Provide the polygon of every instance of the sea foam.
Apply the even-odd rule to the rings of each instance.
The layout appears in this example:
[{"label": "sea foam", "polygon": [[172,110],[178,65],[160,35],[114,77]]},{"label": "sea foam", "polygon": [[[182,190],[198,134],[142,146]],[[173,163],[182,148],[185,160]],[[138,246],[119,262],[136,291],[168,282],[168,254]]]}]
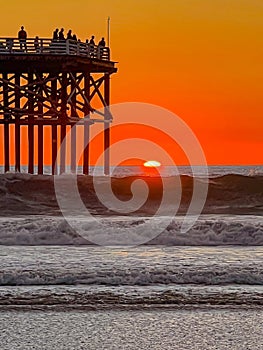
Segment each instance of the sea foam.
[{"label": "sea foam", "polygon": [[100,235],[110,236],[112,241],[117,245],[120,240],[120,236],[132,231],[134,227],[139,227],[148,221],[149,225],[147,225],[149,232],[143,232],[146,238],[149,237],[148,245],[175,245],[182,246],[187,245],[191,246],[206,245],[210,246],[221,245],[263,245],[263,218],[255,216],[246,216],[202,215],[188,232],[182,234],[181,227],[183,217],[174,217],[161,234],[152,239],[152,232],[162,219],[158,217],[152,219],[148,217],[119,217],[97,218],[95,222],[93,218],[74,218],[76,224],[74,226],[77,230],[73,229],[64,218],[51,216],[37,216],[13,218],[0,218],[0,244],[5,245],[87,245],[92,244],[88,237]]}]

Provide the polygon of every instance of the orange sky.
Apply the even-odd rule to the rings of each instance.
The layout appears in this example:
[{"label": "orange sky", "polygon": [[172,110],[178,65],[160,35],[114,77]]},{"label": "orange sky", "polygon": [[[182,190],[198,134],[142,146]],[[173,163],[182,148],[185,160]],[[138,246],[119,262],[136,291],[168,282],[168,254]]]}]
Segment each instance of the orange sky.
[{"label": "orange sky", "polygon": [[119,72],[112,77],[111,103],[134,101],[152,103],[169,109],[181,117],[194,131],[203,147],[209,164],[262,164],[263,132],[263,11],[263,0],[135,0],[61,1],[45,0],[44,2],[27,0],[18,2],[10,0],[1,4],[2,19],[0,25],[1,36],[16,36],[20,26],[24,25],[30,37],[37,35],[44,37],[50,37],[55,27],[63,26],[66,30],[70,28],[83,40],[93,34],[99,39],[106,34],[106,18],[111,15],[111,40],[112,58],[118,62]]}]

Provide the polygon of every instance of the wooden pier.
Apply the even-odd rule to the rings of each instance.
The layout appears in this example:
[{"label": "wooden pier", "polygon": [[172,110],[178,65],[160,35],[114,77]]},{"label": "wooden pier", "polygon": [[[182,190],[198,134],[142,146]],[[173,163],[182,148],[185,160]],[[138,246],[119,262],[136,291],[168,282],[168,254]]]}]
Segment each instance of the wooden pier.
[{"label": "wooden pier", "polygon": [[[37,174],[43,174],[44,166],[43,149],[50,149],[52,160],[52,174],[64,173],[66,166],[66,152],[65,147],[60,147],[66,135],[67,128],[71,127],[71,171],[76,172],[76,134],[74,125],[82,120],[83,128],[83,142],[88,146],[84,149],[83,160],[83,174],[89,174],[89,148],[90,126],[95,123],[104,123],[104,173],[109,174],[110,125],[112,118],[109,107],[110,101],[110,75],[116,72],[115,62],[111,61],[109,48],[69,40],[61,41],[40,38],[36,44],[35,39],[27,39],[25,47],[21,48],[19,39],[9,38],[0,38],[0,122],[3,126],[4,154],[4,168],[7,173],[10,169],[10,143],[14,142],[15,156],[15,170],[20,173],[21,165],[21,125],[26,126],[27,130],[28,158],[28,173],[34,174],[34,167],[37,166]],[[49,127],[51,132],[51,144],[47,145],[44,136],[44,127]],[[92,107],[92,102],[95,97],[100,101],[103,112]],[[35,135],[37,131],[37,164],[34,164]],[[57,150],[60,149],[60,167],[56,169]]]}]

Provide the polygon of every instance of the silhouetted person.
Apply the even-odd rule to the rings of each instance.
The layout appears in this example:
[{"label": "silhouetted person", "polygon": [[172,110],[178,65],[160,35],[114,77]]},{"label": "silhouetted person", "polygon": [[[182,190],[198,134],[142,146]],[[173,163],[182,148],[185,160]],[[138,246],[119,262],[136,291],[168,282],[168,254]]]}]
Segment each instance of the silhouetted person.
[{"label": "silhouetted person", "polygon": [[86,50],[85,51],[88,56],[90,55],[89,38],[88,40],[87,38],[85,42],[86,46]]},{"label": "silhouetted person", "polygon": [[75,33],[74,35],[73,33],[72,40],[77,41],[77,37]]},{"label": "silhouetted person", "polygon": [[72,34],[72,30],[69,30],[67,34],[67,39],[72,40],[73,38]]},{"label": "silhouetted person", "polygon": [[89,43],[91,45],[95,45],[95,43],[94,38],[96,37],[92,36]]},{"label": "silhouetted person", "polygon": [[104,38],[102,38],[98,44],[97,55],[99,59],[102,58],[103,53],[103,49],[106,45]]},{"label": "silhouetted person", "polygon": [[102,38],[99,43],[98,45],[104,47],[106,46],[106,43],[104,38]]},{"label": "silhouetted person", "polygon": [[25,51],[27,50],[26,42],[27,36],[27,35],[26,31],[25,31],[23,26],[21,26],[21,30],[18,33],[18,37],[20,44],[20,48],[22,51],[24,47]]},{"label": "silhouetted person", "polygon": [[39,42],[39,38],[40,37],[36,36],[34,42],[34,46],[37,53],[40,52]]},{"label": "silhouetted person", "polygon": [[65,41],[64,32],[64,28],[60,28],[62,29],[59,31],[58,37],[59,35],[59,40],[61,41]]},{"label": "silhouetted person", "polygon": [[95,43],[94,38],[96,37],[92,36],[89,42],[89,53],[90,57],[94,57],[95,49]]},{"label": "silhouetted person", "polygon": [[56,41],[58,40],[59,36],[58,35],[59,31],[58,27],[53,33],[53,40]]}]

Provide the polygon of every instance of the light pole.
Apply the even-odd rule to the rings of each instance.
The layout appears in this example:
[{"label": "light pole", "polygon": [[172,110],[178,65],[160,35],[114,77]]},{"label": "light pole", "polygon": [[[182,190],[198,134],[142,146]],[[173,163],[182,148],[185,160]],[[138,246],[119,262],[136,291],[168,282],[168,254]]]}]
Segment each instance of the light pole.
[{"label": "light pole", "polygon": [[108,17],[107,22],[107,46],[110,47],[110,17]]}]

